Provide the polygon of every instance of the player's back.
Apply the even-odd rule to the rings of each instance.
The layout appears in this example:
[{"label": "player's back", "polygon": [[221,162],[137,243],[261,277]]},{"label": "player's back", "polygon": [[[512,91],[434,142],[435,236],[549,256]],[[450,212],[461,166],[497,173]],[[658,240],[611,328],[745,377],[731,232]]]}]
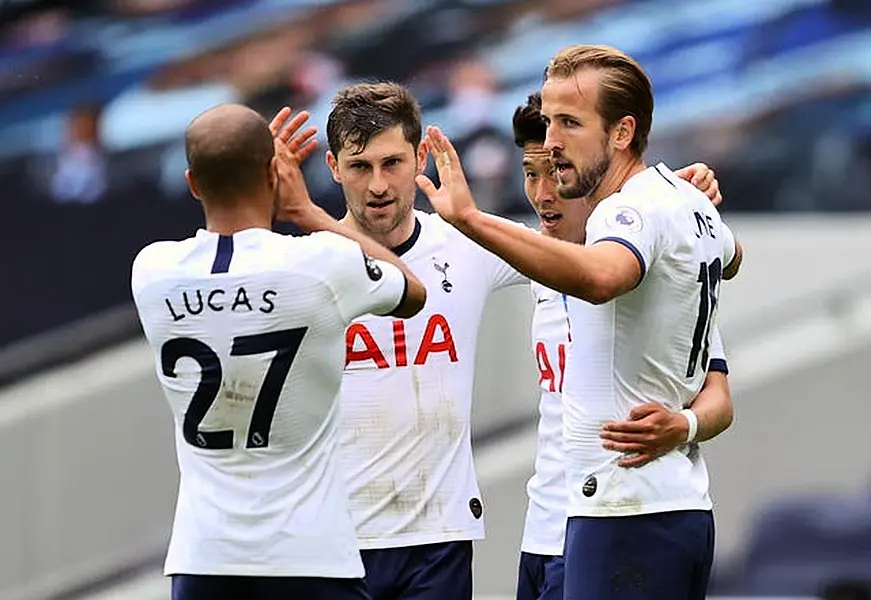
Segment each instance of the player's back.
[{"label": "player's back", "polygon": [[369,310],[391,312],[404,295],[405,279],[396,268],[364,259],[358,244],[326,232],[298,239],[261,229],[248,229],[227,237],[203,231],[182,242],[158,242],[142,250],[133,265],[132,290],[146,335],[155,352],[158,375],[176,422],[176,440],[181,479],[175,522],[166,567],[167,573],[342,577],[360,577],[363,572],[348,511],[344,481],[336,461],[336,401],[344,359],[344,332],[348,322]]},{"label": "player's back", "polygon": [[680,410],[690,403],[703,386],[708,364],[710,332],[716,318],[716,299],[724,264],[734,255],[734,239],[704,195],[675,176],[663,164],[632,177],[620,192],[602,201],[593,212],[587,226],[587,245],[608,240],[622,244],[633,251],[642,266],[642,280],[634,290],[598,307],[575,300],[568,301],[571,320],[587,324],[583,332],[576,332],[570,345],[564,393],[567,452],[574,454],[574,464],[583,465],[584,478],[573,481],[573,504],[583,504],[582,514],[635,514],[682,508],[710,508],[706,476],[694,481],[690,475],[696,458],[679,449],[640,469],[615,469],[617,454],[603,449],[597,433],[606,420],[625,420],[634,406],[654,400],[672,410]]}]

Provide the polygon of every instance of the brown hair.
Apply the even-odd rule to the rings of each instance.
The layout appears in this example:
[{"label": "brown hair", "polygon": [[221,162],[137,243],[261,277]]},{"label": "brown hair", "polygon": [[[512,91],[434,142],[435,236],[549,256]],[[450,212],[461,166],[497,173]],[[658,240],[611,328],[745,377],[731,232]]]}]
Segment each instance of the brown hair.
[{"label": "brown hair", "polygon": [[373,138],[383,132],[396,126],[402,126],[404,138],[417,149],[422,138],[421,111],[418,102],[407,88],[399,84],[390,82],[362,83],[350,86],[337,93],[332,102],[333,107],[327,119],[327,139],[330,151],[337,156],[340,150],[350,145],[354,153],[362,152]]},{"label": "brown hair", "polygon": [[552,58],[545,71],[545,78],[568,78],[573,76],[577,71],[588,68],[602,71],[599,84],[599,97],[597,111],[609,129],[625,116],[633,116],[636,123],[634,136],[631,145],[631,150],[640,157],[647,147],[649,134],[652,126],[654,102],[651,82],[641,66],[630,56],[612,47],[596,45],[573,45],[562,50]]}]

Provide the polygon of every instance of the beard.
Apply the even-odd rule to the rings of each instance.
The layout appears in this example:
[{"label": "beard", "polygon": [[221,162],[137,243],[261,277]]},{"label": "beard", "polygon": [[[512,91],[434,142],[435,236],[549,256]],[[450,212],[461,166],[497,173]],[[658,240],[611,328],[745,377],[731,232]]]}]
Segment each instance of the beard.
[{"label": "beard", "polygon": [[388,234],[399,227],[407,217],[413,208],[413,203],[404,203],[400,200],[396,199],[392,207],[392,214],[375,216],[368,212],[366,206],[361,206],[355,203],[348,203],[348,209],[354,218],[364,231],[370,234],[379,235],[384,235]]},{"label": "beard", "polygon": [[605,175],[610,168],[612,160],[610,155],[605,152],[594,164],[581,170],[573,168],[576,178],[575,182],[564,182],[560,179],[557,188],[557,192],[562,198],[569,199],[576,199],[589,196],[597,189]]}]

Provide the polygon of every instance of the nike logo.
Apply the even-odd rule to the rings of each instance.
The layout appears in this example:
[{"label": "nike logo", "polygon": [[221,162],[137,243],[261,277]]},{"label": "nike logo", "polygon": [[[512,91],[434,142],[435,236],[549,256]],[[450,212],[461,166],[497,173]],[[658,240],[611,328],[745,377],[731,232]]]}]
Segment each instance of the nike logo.
[{"label": "nike logo", "polygon": [[548,301],[550,299],[545,297],[541,297],[537,299],[537,304],[540,304]]}]

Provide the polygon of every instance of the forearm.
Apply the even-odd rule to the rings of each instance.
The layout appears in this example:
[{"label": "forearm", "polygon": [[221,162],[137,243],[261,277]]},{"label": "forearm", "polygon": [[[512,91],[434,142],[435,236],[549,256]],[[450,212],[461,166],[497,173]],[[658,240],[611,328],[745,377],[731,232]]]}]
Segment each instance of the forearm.
[{"label": "forearm", "polygon": [[733,420],[733,408],[726,374],[719,372],[710,372],[706,378],[705,385],[693,401],[690,408],[695,414],[698,420],[698,430],[695,441],[700,442],[709,440],[717,436],[729,428]]},{"label": "forearm", "polygon": [[735,255],[733,259],[726,267],[723,272],[723,280],[730,280],[736,276],[740,269],[743,258],[743,249],[739,242],[735,239]]},{"label": "forearm", "polygon": [[478,244],[500,257],[522,274],[553,290],[594,303],[606,302],[612,298],[609,282],[615,278],[606,262],[600,260],[586,247],[545,236],[484,212],[477,211],[455,225],[462,233]]},{"label": "forearm", "polygon": [[408,268],[403,261],[391,251],[367,236],[339,222],[319,207],[314,206],[303,216],[295,216],[293,221],[306,232],[329,231],[350,239],[358,243],[365,254],[373,258],[387,262],[397,267],[404,274],[410,285],[418,280]]}]

